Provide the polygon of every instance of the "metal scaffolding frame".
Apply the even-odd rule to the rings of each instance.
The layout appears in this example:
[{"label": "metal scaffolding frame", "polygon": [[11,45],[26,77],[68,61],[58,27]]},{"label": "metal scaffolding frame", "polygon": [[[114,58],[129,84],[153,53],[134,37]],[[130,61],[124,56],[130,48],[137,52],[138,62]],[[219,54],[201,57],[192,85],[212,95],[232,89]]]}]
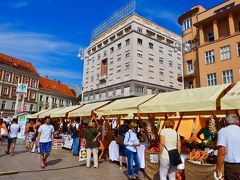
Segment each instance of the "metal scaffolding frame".
[{"label": "metal scaffolding frame", "polygon": [[95,39],[104,32],[112,27],[119,22],[135,13],[136,9],[136,1],[134,0],[130,0],[125,6],[117,11],[114,12],[113,15],[108,18],[95,28],[92,32],[91,40],[93,40]]}]

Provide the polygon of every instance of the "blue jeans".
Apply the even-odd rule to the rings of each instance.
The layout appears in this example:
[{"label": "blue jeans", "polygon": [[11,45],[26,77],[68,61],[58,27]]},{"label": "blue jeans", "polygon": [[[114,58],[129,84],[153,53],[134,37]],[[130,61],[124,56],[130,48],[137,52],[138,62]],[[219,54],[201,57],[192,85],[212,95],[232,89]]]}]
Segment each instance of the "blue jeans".
[{"label": "blue jeans", "polygon": [[[129,150],[126,147],[125,152],[126,150],[126,154],[128,161],[128,175],[129,177],[135,175],[133,176],[138,176],[140,168],[140,160],[137,152],[133,152]],[[134,172],[133,169],[133,160],[135,164]]]},{"label": "blue jeans", "polygon": [[79,137],[74,136],[73,139],[73,145],[72,149],[73,155],[77,156],[79,153]]}]

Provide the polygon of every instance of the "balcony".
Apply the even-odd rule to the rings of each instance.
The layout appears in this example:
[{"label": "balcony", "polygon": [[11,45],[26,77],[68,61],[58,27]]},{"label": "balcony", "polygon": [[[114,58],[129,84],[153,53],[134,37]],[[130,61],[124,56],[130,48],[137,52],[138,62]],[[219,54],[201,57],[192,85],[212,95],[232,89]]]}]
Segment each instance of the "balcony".
[{"label": "balcony", "polygon": [[104,76],[100,76],[99,79],[100,82],[105,82],[107,78],[107,75],[102,75]]},{"label": "balcony", "polygon": [[[188,72],[184,74],[184,79],[190,79],[195,77],[196,75],[196,74],[195,70],[191,70],[193,71],[186,71]],[[183,76],[180,76],[176,79],[180,82],[183,82],[182,77]]]}]

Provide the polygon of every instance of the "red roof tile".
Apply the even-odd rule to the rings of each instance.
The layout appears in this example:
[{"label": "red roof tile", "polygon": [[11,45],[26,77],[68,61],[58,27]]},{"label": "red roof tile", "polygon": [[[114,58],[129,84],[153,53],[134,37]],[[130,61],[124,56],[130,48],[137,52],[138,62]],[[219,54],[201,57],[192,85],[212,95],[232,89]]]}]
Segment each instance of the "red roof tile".
[{"label": "red roof tile", "polygon": [[47,91],[51,91],[57,93],[67,96],[71,97],[76,98],[76,94],[66,85],[56,81],[47,79],[48,78],[42,77],[40,79],[40,89]]},{"label": "red roof tile", "polygon": [[10,56],[0,53],[0,63],[4,64],[17,68],[22,69],[34,74],[38,75],[38,73],[32,64],[29,62],[24,61]]}]

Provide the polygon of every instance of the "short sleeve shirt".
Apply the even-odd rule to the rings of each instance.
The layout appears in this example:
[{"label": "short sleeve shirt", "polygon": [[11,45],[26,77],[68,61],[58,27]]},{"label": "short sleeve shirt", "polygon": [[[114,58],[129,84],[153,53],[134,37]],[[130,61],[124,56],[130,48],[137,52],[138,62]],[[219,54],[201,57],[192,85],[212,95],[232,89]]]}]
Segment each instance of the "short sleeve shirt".
[{"label": "short sleeve shirt", "polygon": [[225,162],[232,163],[240,163],[240,127],[236,125],[230,125],[220,130],[218,136],[218,140],[217,144],[218,146],[222,146],[226,148],[227,154],[225,158]]},{"label": "short sleeve shirt", "polygon": [[38,130],[39,133],[41,133],[40,140],[41,143],[50,142],[52,141],[52,134],[54,131],[54,127],[52,125],[48,125],[44,124],[40,126]]},{"label": "short sleeve shirt", "polygon": [[10,127],[10,135],[9,133],[10,138],[16,138],[18,134],[20,129],[20,125],[18,124],[11,124]]},{"label": "short sleeve shirt", "polygon": [[[169,150],[177,149],[177,138],[178,140],[179,136],[175,130],[168,128],[164,129],[162,129],[160,133],[160,135],[165,137],[165,144],[166,148],[164,147],[161,157],[161,159],[169,160],[168,150],[167,152],[166,147]],[[178,135],[178,138],[177,137]]]}]

